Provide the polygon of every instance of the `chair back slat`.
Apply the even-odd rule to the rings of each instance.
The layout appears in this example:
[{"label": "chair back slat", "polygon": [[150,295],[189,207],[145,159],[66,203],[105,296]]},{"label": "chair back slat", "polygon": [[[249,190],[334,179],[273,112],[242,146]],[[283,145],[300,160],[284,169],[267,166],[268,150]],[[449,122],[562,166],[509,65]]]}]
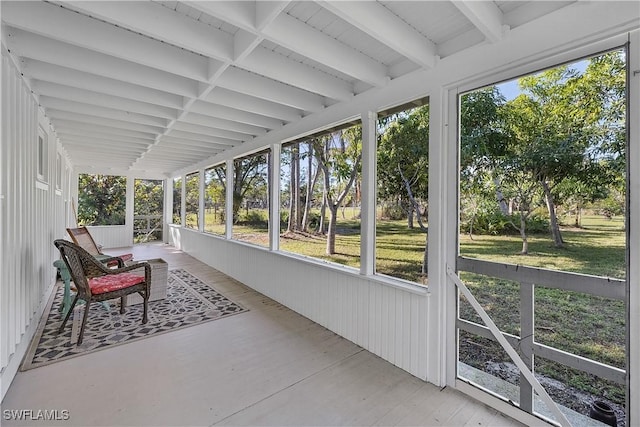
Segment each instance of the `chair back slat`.
[{"label": "chair back slat", "polygon": [[82,248],[90,254],[94,256],[101,255],[101,253],[97,245],[93,239],[89,231],[86,227],[79,227],[77,228],[67,228],[67,231],[74,243]]}]

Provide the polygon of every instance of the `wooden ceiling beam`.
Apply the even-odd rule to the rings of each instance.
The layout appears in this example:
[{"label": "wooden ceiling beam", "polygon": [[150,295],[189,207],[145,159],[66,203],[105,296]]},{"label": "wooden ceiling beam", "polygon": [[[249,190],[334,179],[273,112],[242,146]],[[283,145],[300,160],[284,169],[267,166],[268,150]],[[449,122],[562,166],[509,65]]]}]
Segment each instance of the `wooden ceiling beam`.
[{"label": "wooden ceiling beam", "polygon": [[503,25],[504,18],[503,14],[495,3],[490,1],[480,1],[454,0],[452,2],[465,16],[485,37],[489,42],[494,43],[502,39],[506,29]]},{"label": "wooden ceiling beam", "polygon": [[353,1],[323,1],[319,4],[340,18],[377,40],[400,53],[407,58],[424,68],[433,68],[437,60],[437,48],[433,42],[408,25],[399,17],[379,2]]},{"label": "wooden ceiling beam", "polygon": [[2,18],[5,23],[13,27],[45,36],[53,39],[154,68],[203,82],[208,81],[210,62],[207,58],[179,48],[135,33],[127,30],[49,3],[39,2],[2,2]]},{"label": "wooden ceiling beam", "polygon": [[34,59],[51,64],[121,81],[188,97],[197,97],[199,90],[199,85],[196,81],[167,72],[114,57],[98,52],[64,43],[18,29],[8,28],[6,42],[11,51],[21,57]]}]

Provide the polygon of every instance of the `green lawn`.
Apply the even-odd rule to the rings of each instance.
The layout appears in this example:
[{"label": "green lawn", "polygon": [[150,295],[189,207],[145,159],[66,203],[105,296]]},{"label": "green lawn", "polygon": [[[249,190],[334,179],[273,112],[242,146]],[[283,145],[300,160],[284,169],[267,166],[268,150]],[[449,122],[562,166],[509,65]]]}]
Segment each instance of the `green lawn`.
[{"label": "green lawn", "polygon": [[[591,216],[583,218],[583,228],[564,227],[562,231],[566,248],[555,248],[548,234],[529,236],[529,255],[520,255],[522,240],[517,236],[460,236],[460,253],[465,256],[494,261],[619,278],[625,278],[625,237],[624,224],[621,218],[607,219]],[[625,334],[624,303],[576,293],[537,287],[535,295],[536,341],[621,368],[625,367]],[[418,228],[408,229],[405,221],[378,221],[376,227],[376,269],[378,273],[420,283],[426,234]],[[325,255],[327,237],[310,233],[281,233],[280,246],[281,250],[322,259],[357,268],[360,264],[360,224],[356,211],[349,210],[339,216],[335,255]],[[519,284],[467,273],[460,273],[463,279],[500,328],[506,332],[519,335]],[[582,390],[606,397],[615,402],[624,403],[624,388],[536,357],[536,370]],[[492,342],[464,333],[461,338],[461,358],[482,369],[487,362],[508,361],[508,356]],[[234,237],[268,247],[266,222],[257,227],[247,224],[234,227]],[[481,323],[469,305],[463,300],[460,305],[461,317]]]}]

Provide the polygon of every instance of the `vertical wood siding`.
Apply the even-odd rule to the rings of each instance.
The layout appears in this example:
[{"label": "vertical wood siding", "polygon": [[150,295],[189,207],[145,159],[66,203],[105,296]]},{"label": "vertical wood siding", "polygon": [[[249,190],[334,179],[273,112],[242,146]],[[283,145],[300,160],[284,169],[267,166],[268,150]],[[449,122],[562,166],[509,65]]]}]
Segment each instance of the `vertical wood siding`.
[{"label": "vertical wood siding", "polygon": [[178,227],[170,226],[170,242],[191,255],[312,320],[418,377],[427,380],[427,339],[429,299],[425,292],[407,290],[380,283],[350,270],[287,256],[260,248],[229,241]]},{"label": "vertical wood siding", "polygon": [[89,230],[96,243],[102,246],[106,251],[110,248],[115,248],[131,246],[133,245],[133,235],[132,226],[123,225],[121,226],[91,226],[87,227]]},{"label": "vertical wood siding", "polygon": [[[52,241],[61,235],[64,223],[64,210],[63,193],[55,191],[56,145],[49,133],[49,128],[43,116],[39,117],[38,106],[19,74],[3,52],[2,59],[2,124],[0,184],[0,194],[4,197],[0,202],[0,280],[0,371],[3,397],[17,369],[19,362],[34,331],[49,293],[55,281],[55,271],[52,264],[57,257]],[[37,168],[37,143],[39,125],[45,130],[48,165],[47,173],[48,189],[38,188],[36,184]]]}]

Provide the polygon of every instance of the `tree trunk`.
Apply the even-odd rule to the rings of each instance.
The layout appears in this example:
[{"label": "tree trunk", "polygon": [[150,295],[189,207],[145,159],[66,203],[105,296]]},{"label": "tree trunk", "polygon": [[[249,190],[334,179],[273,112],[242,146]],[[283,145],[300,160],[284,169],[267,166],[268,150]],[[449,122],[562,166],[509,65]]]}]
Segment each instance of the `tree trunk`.
[{"label": "tree trunk", "polygon": [[580,203],[579,202],[576,206],[575,223],[574,222],[575,227],[580,228],[581,228],[581,213],[582,211]]},{"label": "tree trunk", "polygon": [[425,234],[425,248],[423,258],[421,273],[424,278],[428,275],[428,234]]},{"label": "tree trunk", "polygon": [[294,219],[294,230],[299,231],[301,228],[301,221],[302,217],[301,213],[300,182],[300,158],[299,143],[294,146],[293,153],[294,153],[293,158],[295,165],[295,178],[294,201],[295,199],[294,208],[295,212]]},{"label": "tree trunk", "polygon": [[307,189],[306,193],[304,210],[302,222],[302,229],[304,232],[308,232],[309,220],[310,216],[311,202],[313,195],[313,190],[317,181],[319,174],[320,168],[317,168],[315,172],[313,172],[313,164],[312,147],[310,142],[309,146],[307,174]]},{"label": "tree trunk", "polygon": [[292,232],[294,229],[295,205],[294,201],[295,193],[294,189],[296,185],[295,178],[295,166],[293,150],[291,152],[290,179],[289,194],[290,199],[289,202],[289,208],[287,226],[287,232]]},{"label": "tree trunk", "polygon": [[325,234],[326,208],[327,208],[326,195],[327,190],[326,187],[323,191],[323,199],[320,211],[320,216],[317,231],[320,234]]},{"label": "tree trunk", "polygon": [[409,208],[407,210],[407,224],[409,229],[413,229],[414,227],[414,209],[413,204],[410,204]]},{"label": "tree trunk", "polygon": [[337,211],[338,211],[337,206],[329,206],[330,216],[328,230],[327,234],[326,251],[326,255],[331,255],[335,254],[335,241],[336,233]]},{"label": "tree trunk", "polygon": [[550,220],[550,229],[551,233],[554,243],[555,247],[562,248],[564,243],[562,237],[557,219],[555,205],[548,182],[543,179],[542,184],[544,194],[545,202],[548,209]]},{"label": "tree trunk", "polygon": [[474,213],[471,218],[469,222],[469,229],[468,234],[471,240],[475,240],[473,238],[473,228],[476,217],[476,214]]},{"label": "tree trunk", "polygon": [[494,177],[493,180],[494,184],[496,188],[496,198],[498,205],[499,208],[502,214],[507,215],[509,214],[509,208],[501,190],[501,183],[499,179],[500,178]]},{"label": "tree trunk", "polygon": [[520,212],[520,233],[522,240],[522,249],[521,254],[525,254],[524,255],[528,254],[528,241],[526,233],[526,219],[523,213],[524,212]]},{"label": "tree trunk", "polygon": [[287,231],[290,232],[299,230],[300,218],[300,176],[299,171],[300,167],[299,154],[299,150],[297,145],[292,147],[291,154],[290,179],[290,201]]}]

